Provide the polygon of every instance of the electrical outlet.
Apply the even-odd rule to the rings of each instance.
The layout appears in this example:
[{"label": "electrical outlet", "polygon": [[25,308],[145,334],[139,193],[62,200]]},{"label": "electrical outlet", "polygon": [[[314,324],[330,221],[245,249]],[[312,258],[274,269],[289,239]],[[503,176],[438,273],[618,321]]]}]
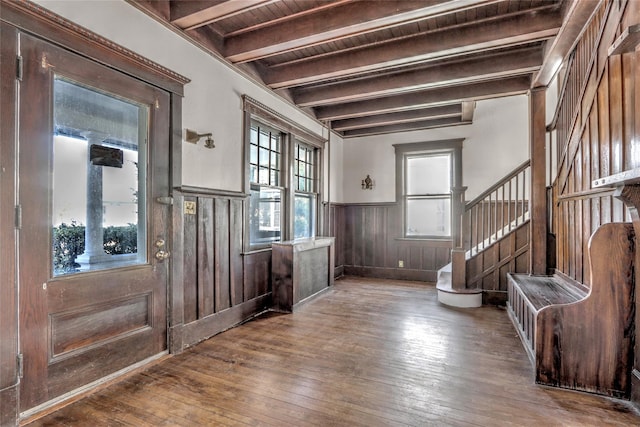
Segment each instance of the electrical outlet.
[{"label": "electrical outlet", "polygon": [[399,260],[398,263],[398,267],[400,268],[404,268],[404,262],[403,260]]}]

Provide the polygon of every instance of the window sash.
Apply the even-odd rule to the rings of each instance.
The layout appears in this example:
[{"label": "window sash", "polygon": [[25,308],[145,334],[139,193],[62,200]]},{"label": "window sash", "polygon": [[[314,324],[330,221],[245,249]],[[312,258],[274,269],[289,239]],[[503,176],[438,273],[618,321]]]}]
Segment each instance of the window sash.
[{"label": "window sash", "polygon": [[251,185],[249,205],[249,243],[252,248],[263,246],[282,240],[283,223],[284,215],[283,203],[284,199],[284,189],[279,187],[266,186],[262,185]]},{"label": "window sash", "polygon": [[[408,238],[451,238],[451,197],[450,188],[452,180],[452,168],[453,154],[449,152],[435,151],[423,153],[408,153],[404,155],[404,192],[403,196],[404,212],[404,236]],[[432,181],[442,178],[441,183]]]},{"label": "window sash", "polygon": [[309,238],[315,237],[317,197],[314,193],[304,193],[296,192],[294,195],[294,213],[293,217],[294,223],[294,239]]},{"label": "window sash", "polygon": [[451,195],[442,195],[438,196],[406,196],[404,201],[405,207],[405,237],[442,238],[446,238],[451,236]]},{"label": "window sash", "polygon": [[294,172],[294,178],[293,187],[295,191],[311,193],[316,193],[315,160],[315,148],[296,142],[294,150],[294,164],[293,168]]},{"label": "window sash", "polygon": [[256,184],[274,186],[280,186],[282,182],[282,156],[283,134],[260,123],[252,120],[250,130],[249,153],[249,183]]}]

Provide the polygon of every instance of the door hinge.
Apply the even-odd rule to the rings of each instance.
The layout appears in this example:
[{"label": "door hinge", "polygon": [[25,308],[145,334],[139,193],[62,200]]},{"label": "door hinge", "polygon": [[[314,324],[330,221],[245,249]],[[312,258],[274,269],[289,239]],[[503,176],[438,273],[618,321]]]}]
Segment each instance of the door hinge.
[{"label": "door hinge", "polygon": [[23,77],[23,57],[19,55],[17,56],[16,65],[16,76],[18,81],[22,81]]},{"label": "door hinge", "polygon": [[22,221],[22,212],[21,205],[16,205],[15,208],[15,228],[17,229],[21,229]]},{"label": "door hinge", "polygon": [[18,378],[23,378],[23,367],[24,363],[23,358],[23,354],[21,353],[20,352],[17,356],[17,370]]}]

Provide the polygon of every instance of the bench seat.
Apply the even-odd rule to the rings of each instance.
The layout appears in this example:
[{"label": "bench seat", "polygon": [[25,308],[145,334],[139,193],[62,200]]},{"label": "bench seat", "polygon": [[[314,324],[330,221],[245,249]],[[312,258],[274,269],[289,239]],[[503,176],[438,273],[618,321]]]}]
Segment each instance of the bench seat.
[{"label": "bench seat", "polygon": [[543,276],[520,274],[508,274],[508,297],[507,310],[535,369],[535,379],[537,383],[625,398],[629,398],[633,360],[633,336],[627,332],[633,330],[634,296],[634,284],[635,236],[632,223],[608,223],[598,228],[590,238],[588,255],[590,268],[588,279],[584,285],[561,275]]},{"label": "bench seat", "polygon": [[566,304],[579,301],[585,298],[588,294],[587,290],[568,281],[558,276],[535,276],[523,274],[512,274],[511,279],[515,285],[519,288],[528,302],[530,302],[536,312],[546,306],[558,304]]}]

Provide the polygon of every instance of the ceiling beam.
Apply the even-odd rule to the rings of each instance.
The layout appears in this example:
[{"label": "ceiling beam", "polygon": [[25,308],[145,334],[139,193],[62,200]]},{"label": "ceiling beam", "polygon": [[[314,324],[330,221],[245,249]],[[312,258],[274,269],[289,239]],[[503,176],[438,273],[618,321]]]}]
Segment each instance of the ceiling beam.
[{"label": "ceiling beam", "polygon": [[300,106],[316,106],[340,102],[346,102],[415,91],[501,77],[531,73],[537,71],[542,64],[542,47],[519,49],[470,59],[446,62],[425,68],[355,80],[306,88],[294,89],[293,94],[295,103]]},{"label": "ceiling beam", "polygon": [[211,0],[209,1],[188,1],[172,2],[171,13],[171,22],[175,25],[184,30],[189,30],[197,28],[240,13],[246,12],[276,1],[277,0]]},{"label": "ceiling beam", "polygon": [[385,114],[373,115],[348,119],[332,121],[331,126],[333,130],[342,131],[388,125],[446,118],[456,117],[460,118],[462,114],[462,107],[459,102],[458,104],[454,104],[415,110],[397,112]]},{"label": "ceiling beam", "polygon": [[349,130],[342,133],[344,138],[361,137],[366,136],[402,132],[419,130],[430,129],[439,127],[471,124],[471,121],[462,121],[460,117],[453,117],[449,118],[446,118],[430,120],[426,120],[412,123],[398,124],[387,126],[381,126],[368,128]]},{"label": "ceiling beam", "polygon": [[291,87],[336,78],[341,78],[360,73],[385,69],[473,52],[551,38],[558,32],[561,22],[560,13],[554,9],[544,9],[534,13],[519,14],[505,19],[499,19],[467,25],[396,40],[359,49],[346,51],[279,66],[272,66],[267,69],[265,83],[273,88]]},{"label": "ceiling beam", "polygon": [[578,39],[600,3],[598,0],[569,0],[568,8],[564,18],[564,22],[558,34],[554,39],[545,56],[543,64],[541,68],[535,76],[533,80],[532,87],[545,87],[549,85],[566,57],[571,51],[577,42]]},{"label": "ceiling beam", "polygon": [[361,2],[351,2],[302,16],[283,25],[270,25],[251,32],[247,32],[226,39],[225,57],[232,62],[243,62],[252,61],[285,52],[330,42],[424,19],[450,13],[457,13],[482,4],[491,3],[499,0],[421,0],[417,1],[403,0],[388,0],[375,3],[375,6]]},{"label": "ceiling beam", "polygon": [[466,100],[474,100],[507,96],[524,93],[529,90],[532,78],[520,76],[509,78],[443,88],[439,88],[371,100],[354,102],[320,107],[315,108],[316,118],[322,121],[331,120],[331,121],[355,117],[361,117],[376,114],[381,114],[399,111],[403,111],[440,105]]}]

